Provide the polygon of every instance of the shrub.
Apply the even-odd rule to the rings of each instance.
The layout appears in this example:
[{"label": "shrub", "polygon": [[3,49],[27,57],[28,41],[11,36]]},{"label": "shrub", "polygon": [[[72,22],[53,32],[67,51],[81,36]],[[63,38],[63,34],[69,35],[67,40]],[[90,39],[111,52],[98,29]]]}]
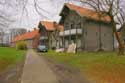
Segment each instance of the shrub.
[{"label": "shrub", "polygon": [[27,45],[25,41],[21,41],[17,43],[16,44],[16,49],[21,50],[26,50],[27,49]]}]

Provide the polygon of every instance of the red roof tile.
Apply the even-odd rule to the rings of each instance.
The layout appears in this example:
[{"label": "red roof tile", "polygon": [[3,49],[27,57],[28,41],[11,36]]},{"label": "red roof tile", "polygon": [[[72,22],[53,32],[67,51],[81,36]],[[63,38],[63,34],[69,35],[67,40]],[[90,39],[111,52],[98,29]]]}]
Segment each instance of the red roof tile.
[{"label": "red roof tile", "polygon": [[54,22],[42,21],[41,22],[41,23],[44,27],[45,25],[46,30],[51,31],[55,30]]},{"label": "red roof tile", "polygon": [[64,27],[61,25],[59,25],[55,22],[43,21],[41,21],[41,23],[44,27],[45,25],[46,30],[50,31],[54,31],[57,27],[59,31],[63,31]]},{"label": "red roof tile", "polygon": [[111,22],[111,18],[107,15],[102,16],[100,20],[99,16],[99,15],[96,11],[89,9],[78,6],[68,3],[66,3],[65,6],[66,6],[70,9],[75,11],[79,14],[84,17],[86,17],[99,21],[99,20],[106,22]]},{"label": "red roof tile", "polygon": [[39,30],[38,29],[30,32],[28,32],[26,33],[15,37],[13,41],[12,42],[22,41],[23,40],[32,39],[39,35]]}]

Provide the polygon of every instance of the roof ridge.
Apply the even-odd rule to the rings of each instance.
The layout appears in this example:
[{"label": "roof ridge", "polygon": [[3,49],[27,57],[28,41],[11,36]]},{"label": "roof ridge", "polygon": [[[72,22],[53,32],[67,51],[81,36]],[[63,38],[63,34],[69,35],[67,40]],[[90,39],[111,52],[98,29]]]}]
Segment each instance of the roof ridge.
[{"label": "roof ridge", "polygon": [[[94,20],[101,21],[108,23],[112,22],[111,21],[111,20],[110,16],[106,15],[100,19],[99,20],[99,15],[98,14],[95,10],[84,7],[79,6],[74,4],[69,3],[65,3],[65,6],[69,8],[69,9],[74,11],[78,13],[81,17],[85,17],[90,18]],[[99,11],[102,12],[103,14],[103,11]]]},{"label": "roof ridge", "polygon": [[84,7],[74,4],[70,3],[66,3],[66,5],[75,6],[75,7],[83,9],[88,10],[92,12],[97,12],[93,10],[88,8]]},{"label": "roof ridge", "polygon": [[43,22],[48,22],[53,23],[55,21],[40,21]]}]

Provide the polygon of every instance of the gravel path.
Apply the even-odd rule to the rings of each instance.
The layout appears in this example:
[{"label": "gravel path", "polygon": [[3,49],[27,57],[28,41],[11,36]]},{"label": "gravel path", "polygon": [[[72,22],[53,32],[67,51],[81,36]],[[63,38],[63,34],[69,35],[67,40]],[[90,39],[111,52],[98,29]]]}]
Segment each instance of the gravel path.
[{"label": "gravel path", "polygon": [[55,73],[58,77],[59,79],[59,83],[91,83],[82,75],[84,74],[80,74],[82,73],[77,69],[67,66],[69,65],[61,64],[57,63],[53,60],[52,59],[45,56],[40,56],[43,58],[44,58],[50,67]]},{"label": "gravel path", "polygon": [[28,50],[27,56],[26,59],[23,70],[23,73],[21,79],[21,83],[59,83],[59,82],[54,72],[52,71],[43,58],[40,57],[37,53],[32,50]]}]

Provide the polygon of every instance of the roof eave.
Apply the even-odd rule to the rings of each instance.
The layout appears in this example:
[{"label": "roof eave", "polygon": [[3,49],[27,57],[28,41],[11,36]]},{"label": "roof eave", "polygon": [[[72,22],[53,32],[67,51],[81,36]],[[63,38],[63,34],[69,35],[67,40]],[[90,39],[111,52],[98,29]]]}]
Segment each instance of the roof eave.
[{"label": "roof eave", "polygon": [[66,4],[65,2],[64,5],[61,10],[59,14],[59,16],[62,16],[62,13],[65,7],[68,7],[69,8]]},{"label": "roof eave", "polygon": [[95,18],[90,18],[86,16],[78,14],[83,18],[84,18],[95,21],[100,22],[106,23],[109,24],[112,22],[110,21],[99,20],[93,19]]}]

